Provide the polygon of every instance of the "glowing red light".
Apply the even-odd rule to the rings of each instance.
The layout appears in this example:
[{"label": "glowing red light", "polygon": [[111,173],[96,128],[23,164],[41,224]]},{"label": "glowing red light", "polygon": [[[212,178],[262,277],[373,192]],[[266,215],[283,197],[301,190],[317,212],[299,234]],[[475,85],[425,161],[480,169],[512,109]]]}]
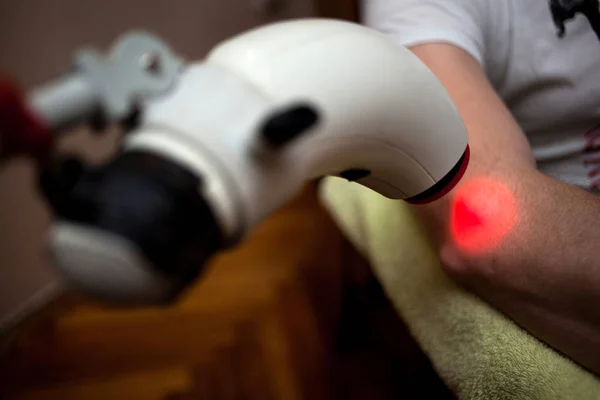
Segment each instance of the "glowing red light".
[{"label": "glowing red light", "polygon": [[452,235],[456,244],[461,250],[473,253],[485,252],[498,246],[513,227],[516,220],[517,208],[515,199],[511,191],[504,184],[490,179],[480,178],[471,180],[457,189],[453,202],[451,220]]}]

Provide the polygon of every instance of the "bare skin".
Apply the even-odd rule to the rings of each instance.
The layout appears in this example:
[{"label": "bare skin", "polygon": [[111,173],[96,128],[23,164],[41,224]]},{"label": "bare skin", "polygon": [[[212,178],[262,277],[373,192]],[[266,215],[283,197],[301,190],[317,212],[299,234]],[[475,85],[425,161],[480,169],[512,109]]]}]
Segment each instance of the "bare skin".
[{"label": "bare skin", "polygon": [[[490,84],[482,68],[475,59],[459,48],[445,44],[427,44],[414,47],[412,51],[436,74],[454,101],[468,129],[471,152],[471,162],[465,177],[454,191],[443,199],[427,206],[420,207],[419,212],[439,250],[442,262],[448,274],[505,313],[524,328],[559,351],[596,373],[600,375],[600,199],[587,192],[555,180],[537,171],[534,159],[524,133]],[[517,215],[507,234],[492,248],[480,253],[465,251],[450,233],[450,215],[454,202],[462,187],[482,177],[499,182],[512,193],[516,205]]]}]

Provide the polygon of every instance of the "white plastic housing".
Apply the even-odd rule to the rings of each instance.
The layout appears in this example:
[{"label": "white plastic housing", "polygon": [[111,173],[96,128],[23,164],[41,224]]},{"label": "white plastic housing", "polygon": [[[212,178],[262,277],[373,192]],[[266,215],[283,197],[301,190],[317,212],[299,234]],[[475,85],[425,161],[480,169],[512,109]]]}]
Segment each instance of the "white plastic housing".
[{"label": "white plastic housing", "polygon": [[[349,169],[367,169],[372,174],[358,182],[390,198],[403,199],[424,192],[445,176],[457,163],[467,148],[467,133],[459,115],[442,85],[417,57],[382,34],[356,24],[333,20],[309,19],[278,23],[257,29],[228,40],[215,48],[203,62],[188,66],[173,92],[152,102],[145,111],[143,126],[126,140],[126,148],[151,150],[182,164],[204,177],[202,191],[213,207],[228,237],[235,240],[292,197],[306,180],[313,177],[338,174]],[[276,110],[298,102],[305,102],[314,106],[321,118],[316,127],[277,153],[261,151],[259,126]]]}]

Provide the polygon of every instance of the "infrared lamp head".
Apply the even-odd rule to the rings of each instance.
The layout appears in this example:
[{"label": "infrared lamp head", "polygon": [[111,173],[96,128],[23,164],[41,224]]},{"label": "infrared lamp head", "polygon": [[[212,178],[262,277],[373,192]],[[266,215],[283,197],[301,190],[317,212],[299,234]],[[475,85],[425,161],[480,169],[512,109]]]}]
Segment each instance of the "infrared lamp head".
[{"label": "infrared lamp head", "polygon": [[55,192],[52,202],[60,217],[50,234],[50,250],[56,267],[72,285],[103,300],[129,304],[150,304],[170,302],[195,280],[212,255],[235,244],[264,219],[290,200],[307,180],[326,175],[343,176],[388,197],[421,205],[438,199],[453,188],[467,168],[469,157],[466,129],[445,89],[426,66],[408,51],[385,36],[356,24],[326,20],[299,20],[270,25],[242,34],[216,47],[203,61],[183,67],[171,91],[145,103],[138,126],[124,138],[122,150],[113,160],[99,168],[74,173],[75,179],[61,179],[61,189]]}]

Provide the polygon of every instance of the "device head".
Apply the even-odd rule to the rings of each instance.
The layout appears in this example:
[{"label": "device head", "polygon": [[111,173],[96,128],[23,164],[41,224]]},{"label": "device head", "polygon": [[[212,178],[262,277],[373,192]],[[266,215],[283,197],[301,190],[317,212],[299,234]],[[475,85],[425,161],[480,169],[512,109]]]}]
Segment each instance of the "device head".
[{"label": "device head", "polygon": [[223,246],[223,236],[212,211],[199,190],[203,183],[199,177],[158,155],[140,152],[125,152],[100,168],[84,168],[75,161],[67,159],[46,171],[41,180],[42,187],[57,215],[57,220],[49,232],[49,250],[54,265],[73,287],[104,301],[126,304],[148,304],[168,302],[174,298],[188,285],[195,280],[207,262]]}]

